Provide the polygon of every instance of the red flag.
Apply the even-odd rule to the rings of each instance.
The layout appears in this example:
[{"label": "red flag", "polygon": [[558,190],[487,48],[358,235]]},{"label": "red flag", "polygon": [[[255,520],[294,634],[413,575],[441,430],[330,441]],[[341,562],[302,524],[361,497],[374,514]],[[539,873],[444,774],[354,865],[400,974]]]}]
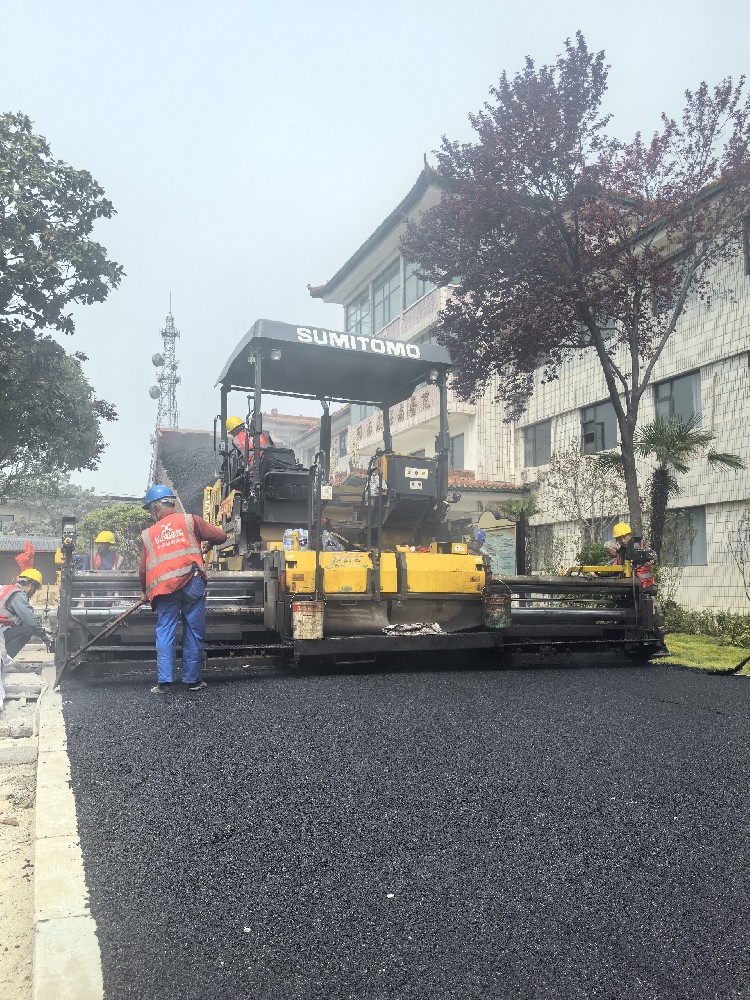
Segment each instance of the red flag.
[{"label": "red flag", "polygon": [[21,571],[31,568],[33,565],[35,551],[32,542],[26,542],[23,551],[16,556],[15,559],[19,566]]}]

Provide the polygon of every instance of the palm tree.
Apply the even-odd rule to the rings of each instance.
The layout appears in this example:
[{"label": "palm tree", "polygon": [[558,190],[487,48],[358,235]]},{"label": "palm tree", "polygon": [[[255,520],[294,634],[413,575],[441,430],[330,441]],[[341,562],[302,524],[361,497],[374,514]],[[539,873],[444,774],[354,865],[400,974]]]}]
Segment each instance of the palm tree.
[{"label": "palm tree", "polygon": [[694,414],[686,420],[657,418],[637,431],[634,440],[635,451],[638,456],[656,460],[649,486],[651,511],[650,518],[650,546],[659,557],[661,553],[669,500],[681,494],[681,488],[675,474],[685,474],[703,452],[710,466],[719,465],[737,470],[745,469],[745,463],[738,455],[718,452],[710,447],[716,436],[712,432],[699,430],[700,416]]}]

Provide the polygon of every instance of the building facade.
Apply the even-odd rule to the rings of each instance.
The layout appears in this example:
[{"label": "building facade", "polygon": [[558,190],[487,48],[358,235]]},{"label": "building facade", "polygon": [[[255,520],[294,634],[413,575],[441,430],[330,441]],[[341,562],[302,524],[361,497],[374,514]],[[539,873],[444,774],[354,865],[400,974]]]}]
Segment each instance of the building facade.
[{"label": "building facade", "polygon": [[[689,608],[750,610],[750,518],[743,518],[750,498],[750,232],[746,219],[744,245],[733,259],[715,269],[710,298],[689,297],[685,310],[656,367],[651,384],[641,404],[639,423],[644,426],[657,416],[686,418],[697,413],[701,427],[715,435],[714,450],[737,454],[748,466],[743,472],[710,466],[700,457],[687,474],[678,477],[682,493],[671,501],[673,522],[682,526],[682,543],[663,573],[672,597]],[[565,361],[555,382],[545,382],[539,375],[525,415],[514,423],[506,422],[503,406],[495,401],[498,384],[491,382],[476,406],[450,395],[451,464],[455,476],[463,470],[478,483],[537,493],[543,512],[532,520],[537,536],[547,541],[536,545],[539,569],[552,570],[573,562],[581,544],[581,532],[545,499],[544,477],[557,453],[579,449],[583,455],[617,448],[619,432],[601,369],[592,347]],[[439,313],[451,293],[451,286],[437,288],[419,279],[412,264],[400,254],[399,242],[407,221],[438,202],[442,192],[435,172],[425,167],[411,191],[326,284],[309,288],[311,296],[342,305],[346,332],[425,343],[434,337]],[[390,410],[394,447],[401,453],[432,456],[437,428],[437,396],[434,387],[424,386],[407,402]],[[361,467],[382,443],[382,420],[364,407],[351,405],[346,433],[347,454],[337,453],[338,467]],[[621,509],[612,511],[602,534],[628,515],[623,489]],[[644,489],[652,466],[644,460],[638,469]]]},{"label": "building facade", "polygon": [[[738,454],[748,468],[740,471],[709,465],[704,457],[698,457],[687,474],[677,476],[681,493],[670,501],[674,522],[683,527],[677,551],[665,551],[662,560],[673,598],[688,608],[750,611],[744,579],[750,580],[750,557],[743,518],[750,494],[750,264],[747,245],[733,259],[718,266],[712,276],[710,297],[691,296],[658,362],[638,413],[640,427],[659,417],[687,419],[695,413],[702,429],[716,435],[712,446],[718,452]],[[544,384],[538,377],[527,411],[518,423],[512,460],[519,481],[532,486],[545,477],[555,454],[577,446],[586,455],[618,448],[619,430],[596,355],[591,347],[563,363],[558,380]],[[562,522],[545,502],[543,483],[539,495],[546,512],[536,519],[537,525],[550,527],[559,543],[557,550],[563,563],[572,560],[581,539],[571,524]],[[644,489],[654,465],[646,459],[639,462],[639,479]],[[624,495],[620,511],[612,511],[611,522],[629,516]]]},{"label": "building facade", "polygon": [[[408,219],[418,219],[422,212],[438,202],[442,193],[434,171],[426,166],[408,195],[324,286],[310,286],[311,296],[343,306],[343,329],[349,333],[428,344],[434,340],[439,313],[451,295],[451,286],[437,287],[419,277],[413,264],[402,256],[398,247]],[[472,474],[478,482],[515,484],[507,479],[507,469],[512,466],[514,428],[503,422],[501,410],[493,404],[491,391],[477,406],[461,400],[449,391],[449,415],[451,442],[451,470]],[[409,400],[390,409],[390,422],[394,448],[398,453],[429,457],[434,454],[439,418],[438,388],[427,384],[419,388]],[[364,467],[377,448],[382,446],[382,418],[375,408],[353,403],[349,409],[350,425],[347,432],[347,455],[338,454],[338,462]],[[366,399],[366,370],[363,370],[362,396]]]}]

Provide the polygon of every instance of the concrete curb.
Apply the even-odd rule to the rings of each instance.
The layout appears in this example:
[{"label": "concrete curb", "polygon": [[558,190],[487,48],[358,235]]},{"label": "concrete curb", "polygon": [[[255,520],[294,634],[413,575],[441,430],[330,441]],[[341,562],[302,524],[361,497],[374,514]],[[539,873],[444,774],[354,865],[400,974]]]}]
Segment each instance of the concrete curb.
[{"label": "concrete curb", "polygon": [[96,924],[90,913],[77,825],[75,803],[70,782],[70,770],[61,694],[54,691],[54,665],[43,667],[43,678],[48,684],[39,706],[39,737],[37,767],[34,892],[33,1000],[103,1000],[103,982]]}]

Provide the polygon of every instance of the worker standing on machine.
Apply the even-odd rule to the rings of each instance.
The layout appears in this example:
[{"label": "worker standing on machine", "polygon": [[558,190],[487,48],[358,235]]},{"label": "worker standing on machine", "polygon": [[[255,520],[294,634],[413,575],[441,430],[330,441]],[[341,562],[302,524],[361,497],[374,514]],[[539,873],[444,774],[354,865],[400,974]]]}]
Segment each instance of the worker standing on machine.
[{"label": "worker standing on machine", "polygon": [[43,580],[39,569],[29,568],[19,573],[12,584],[0,588],[0,626],[4,631],[5,648],[8,656],[14,657],[35,634],[49,647],[52,643],[52,638],[47,632],[29,600],[41,588]]},{"label": "worker standing on machine", "polygon": [[201,677],[205,623],[207,578],[204,566],[203,552],[227,540],[226,533],[198,516],[176,512],[176,496],[167,485],[153,485],[145,495],[144,506],[151,514],[155,524],[141,533],[143,544],[140,568],[140,578],[144,597],[148,597],[157,613],[156,640],[157,664],[157,683],[150,691],[155,694],[168,693],[175,678],[177,624],[182,619],[183,630],[182,681],[189,691],[199,691],[207,686]]},{"label": "worker standing on machine", "polygon": [[628,542],[632,539],[633,535],[632,530],[629,524],[620,522],[614,525],[613,532],[613,538],[609,540],[605,543],[605,547],[612,558],[611,565],[624,565],[626,556]]},{"label": "worker standing on machine", "polygon": [[81,567],[85,571],[117,571],[121,569],[123,564],[123,556],[115,550],[115,536],[110,530],[103,530],[95,537],[96,552],[93,557],[86,556]]},{"label": "worker standing on machine", "polygon": [[[641,540],[634,542],[630,552],[628,550],[629,543],[635,538],[629,524],[620,521],[613,527],[613,538],[608,541],[605,546],[612,557],[612,565],[624,565],[627,558],[632,560],[640,554],[641,558],[636,561],[633,570],[644,590],[650,590],[656,583],[654,573],[655,554],[643,548]],[[664,640],[664,635],[670,631],[666,626],[664,615],[659,600],[653,599],[653,606],[654,618],[657,630],[661,637],[661,644],[651,658],[662,658],[670,655],[669,651]]]},{"label": "worker standing on machine", "polygon": [[[634,572],[646,589],[655,585],[654,570],[655,554],[646,548],[640,538],[635,539],[631,528],[627,523],[621,522],[613,527],[613,538],[608,541],[605,546],[613,558],[612,565],[625,565],[626,561],[632,561]],[[629,546],[632,540],[633,545]]]}]

